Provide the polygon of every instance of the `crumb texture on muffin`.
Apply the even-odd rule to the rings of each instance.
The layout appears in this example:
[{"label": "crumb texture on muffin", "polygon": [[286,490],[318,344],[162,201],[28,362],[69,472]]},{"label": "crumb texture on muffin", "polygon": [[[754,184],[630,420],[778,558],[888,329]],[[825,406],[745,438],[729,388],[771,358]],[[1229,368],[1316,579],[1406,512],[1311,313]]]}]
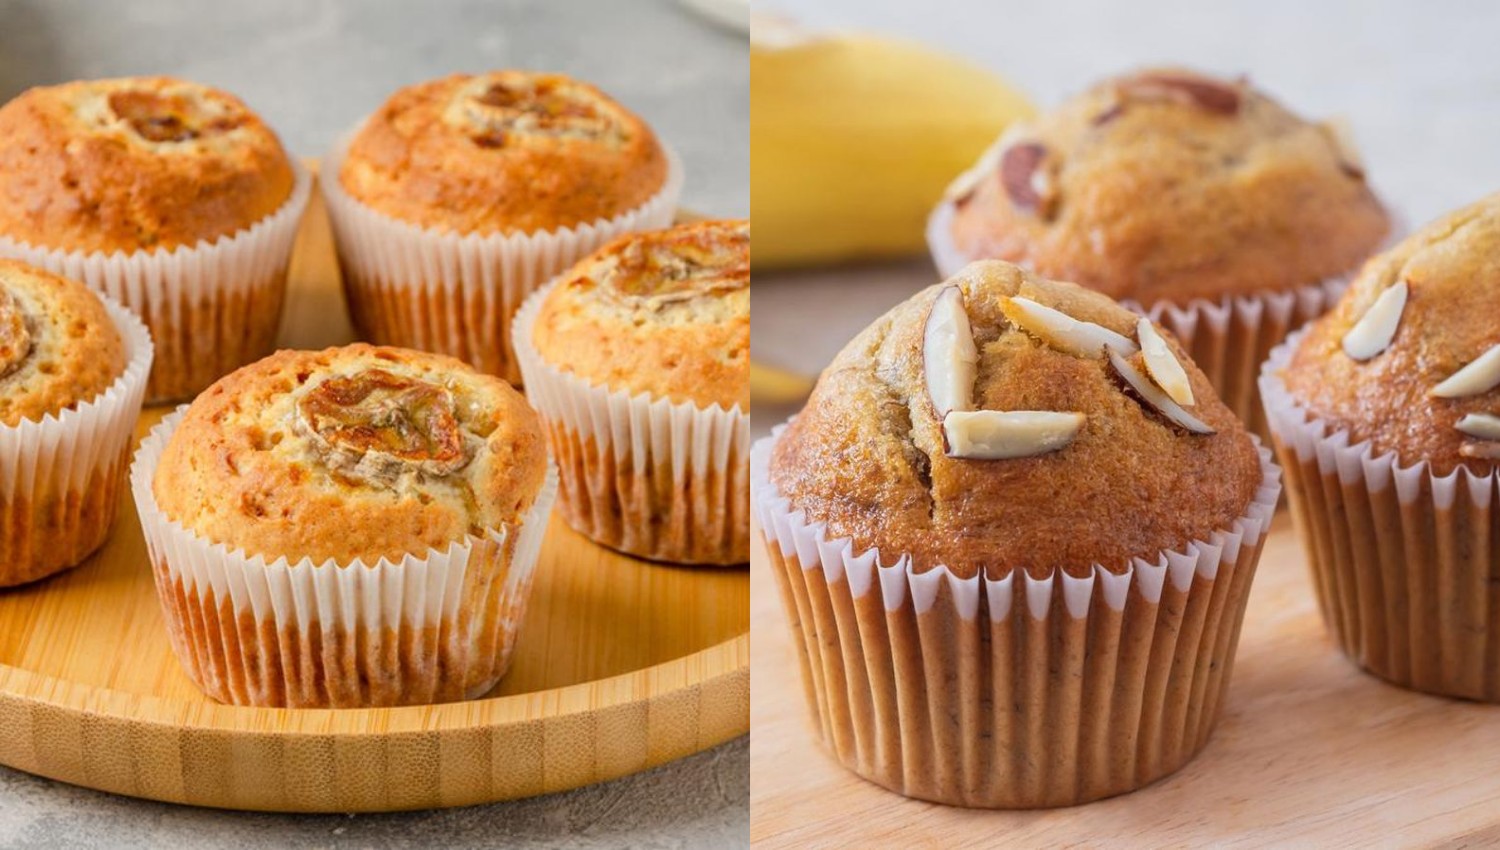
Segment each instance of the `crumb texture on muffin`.
[{"label": "crumb texture on muffin", "polygon": [[208,540],[271,558],[353,561],[418,555],[521,520],[541,490],[546,466],[544,439],[537,415],[509,385],[444,356],[358,344],[319,352],[282,351],[223,378],[191,405],[164,451],[153,482],[153,494],[165,515]]},{"label": "crumb texture on muffin", "polygon": [[[1161,337],[1183,368],[1194,403],[1186,409],[1213,433],[1197,433],[1176,423],[1128,384],[1101,344],[1068,351],[1070,337],[1039,338],[1044,329],[1014,311],[1028,301],[1062,313],[1101,338],[1134,338],[1139,318],[1108,299],[1078,286],[1045,280],[1004,262],[973,263],[945,285],[930,287],[892,310],[855,338],[825,371],[806,406],[777,441],[770,463],[771,483],[811,520],[827,522],[829,537],[851,537],[858,551],[877,546],[886,565],[907,554],[919,572],[942,564],[965,579],[983,570],[993,579],[1023,568],[1039,578],[1060,569],[1082,576],[1095,564],[1120,572],[1132,557],[1152,558],[1230,526],[1248,507],[1264,476],[1253,441],[1169,334]],[[935,405],[927,359],[933,354],[930,314],[950,285],[961,291],[974,343],[972,408],[982,411],[1025,411],[1082,417],[1075,434],[1060,444],[1023,430],[1020,436],[1033,442],[1031,455],[989,459],[956,456]],[[1121,358],[1138,377],[1151,369],[1139,350]],[[1053,319],[1049,327],[1078,329]]]},{"label": "crumb texture on muffin", "polygon": [[0,426],[14,426],[24,420],[39,420],[92,400],[104,392],[125,370],[124,342],[100,299],[84,285],[14,261],[0,260]]},{"label": "crumb texture on muffin", "polygon": [[956,207],[951,233],[964,255],[1015,261],[1051,278],[1074,281],[1117,298],[1150,304],[1291,289],[1352,272],[1380,243],[1389,229],[1388,216],[1368,185],[1357,154],[1339,124],[1306,122],[1242,80],[1222,80],[1181,69],[1146,69],[1103,82],[1031,122],[1013,125],[974,169],[959,179],[949,194]]},{"label": "crumb texture on muffin", "polygon": [[461,233],[531,232],[549,230],[615,217],[639,207],[663,188],[667,178],[668,156],[648,125],[592,85],[562,75],[509,70],[477,75],[455,75],[401,89],[364,123],[344,156],[338,178],[343,189],[356,200],[384,214],[425,227]]},{"label": "crumb texture on muffin", "polygon": [[277,136],[238,98],[216,89],[166,77],[83,81],[29,90],[0,108],[0,235],[34,246],[78,252],[124,252],[168,250],[234,234],[273,214],[291,197],[294,181],[293,167]]},{"label": "crumb texture on muffin", "polygon": [[533,330],[533,343],[543,360],[594,383],[705,406],[749,409],[750,279],[750,224],[746,220],[701,222],[621,237],[585,259],[568,272],[542,303]]},{"label": "crumb texture on muffin", "polygon": [[[1370,441],[1377,454],[1395,452],[1402,466],[1427,461],[1435,474],[1445,475],[1462,464],[1477,472],[1491,471],[1500,455],[1500,441],[1474,434],[1466,421],[1500,415],[1500,367],[1495,355],[1484,356],[1500,343],[1500,194],[1496,194],[1435,221],[1368,263],[1336,307],[1310,326],[1281,376],[1294,399],[1314,416],[1351,435],[1351,442]],[[1462,370],[1468,380],[1449,381]]]}]

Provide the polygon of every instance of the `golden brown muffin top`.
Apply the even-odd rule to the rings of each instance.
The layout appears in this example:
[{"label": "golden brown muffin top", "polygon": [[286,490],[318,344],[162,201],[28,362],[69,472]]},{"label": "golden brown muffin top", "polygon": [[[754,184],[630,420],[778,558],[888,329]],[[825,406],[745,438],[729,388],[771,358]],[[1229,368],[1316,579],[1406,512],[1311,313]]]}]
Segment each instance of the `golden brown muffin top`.
[{"label": "golden brown muffin top", "polygon": [[275,134],[236,97],[216,89],[166,77],[85,81],[30,89],[0,108],[0,234],[31,245],[77,252],[123,252],[169,250],[233,234],[276,212],[290,197],[295,179],[292,165]]},{"label": "golden brown muffin top", "polygon": [[574,266],[544,299],[532,330],[533,343],[543,360],[596,384],[698,405],[749,408],[750,280],[750,222],[742,220],[702,222],[620,237]]},{"label": "golden brown muffin top", "polygon": [[1362,164],[1338,125],[1307,123],[1243,81],[1216,79],[1182,69],[1148,69],[1104,81],[1032,122],[1014,125],[984,158],[949,189],[956,208],[951,234],[964,255],[1017,261],[1049,277],[1075,281],[1118,299],[1133,299],[1145,305],[1294,288],[1351,272],[1378,247],[1390,227],[1385,210],[1366,183]]},{"label": "golden brown muffin top", "polygon": [[563,75],[509,70],[477,75],[461,74],[404,88],[393,95],[358,131],[340,167],[340,185],[355,199],[387,215],[425,227],[463,233],[548,231],[618,216],[639,207],[662,189],[667,179],[668,159],[653,132],[643,121],[591,85]]},{"label": "golden brown muffin top", "polygon": [[[877,546],[886,565],[909,553],[918,572],[943,564],[964,579],[983,569],[993,579],[1022,567],[1038,578],[1060,569],[1081,577],[1096,563],[1119,573],[1134,556],[1152,558],[1228,527],[1247,510],[1263,477],[1255,444],[1174,339],[1103,296],[1069,283],[1049,281],[1002,262],[980,262],[899,305],[855,338],[826,369],[806,406],[776,442],[770,465],[771,482],[813,521],[826,521],[830,537],[851,537],[858,550]],[[963,393],[963,373],[944,364],[965,363],[962,350],[944,342],[972,334],[972,413],[937,412]],[[1016,426],[996,429],[987,456],[960,440],[951,423],[980,417]],[[1167,386],[1186,403],[1176,408],[1202,426],[1195,431],[1169,420],[1158,398]],[[970,327],[949,335],[943,311],[960,303]],[[1130,389],[1119,361],[1140,381],[1148,372],[1162,378]],[[1035,317],[1055,309],[1044,325]],[[1170,380],[1172,361],[1182,370]]]},{"label": "golden brown muffin top", "polygon": [[1479,473],[1494,470],[1500,449],[1500,414],[1500,350],[1489,354],[1500,340],[1500,196],[1495,194],[1435,221],[1369,262],[1334,309],[1311,325],[1282,375],[1295,400],[1338,430],[1348,430],[1354,443],[1369,440],[1378,454],[1394,451],[1405,466],[1427,460],[1436,474],[1447,474],[1462,464]]},{"label": "golden brown muffin top", "polygon": [[14,426],[25,420],[39,421],[49,414],[57,414],[98,397],[124,372],[126,360],[122,338],[100,299],[84,285],[12,260],[0,260],[0,426]]},{"label": "golden brown muffin top", "polygon": [[447,356],[358,344],[321,351],[281,351],[220,380],[192,403],[164,450],[152,487],[162,512],[207,540],[273,558],[351,561],[419,555],[516,522],[530,509],[542,486],[547,464],[539,417],[509,385]]}]

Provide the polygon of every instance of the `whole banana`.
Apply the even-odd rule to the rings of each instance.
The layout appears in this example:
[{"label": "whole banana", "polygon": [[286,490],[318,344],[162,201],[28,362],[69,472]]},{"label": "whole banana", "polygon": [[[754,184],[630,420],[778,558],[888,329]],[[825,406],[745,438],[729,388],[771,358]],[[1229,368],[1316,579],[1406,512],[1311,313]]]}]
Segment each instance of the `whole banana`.
[{"label": "whole banana", "polygon": [[751,49],[752,201],[756,232],[753,262],[757,269],[826,264],[848,260],[897,256],[923,252],[924,220],[950,181],[972,163],[1012,121],[1032,115],[1032,104],[997,77],[960,59],[914,44],[869,36],[811,35],[782,24],[768,29],[757,19]]}]

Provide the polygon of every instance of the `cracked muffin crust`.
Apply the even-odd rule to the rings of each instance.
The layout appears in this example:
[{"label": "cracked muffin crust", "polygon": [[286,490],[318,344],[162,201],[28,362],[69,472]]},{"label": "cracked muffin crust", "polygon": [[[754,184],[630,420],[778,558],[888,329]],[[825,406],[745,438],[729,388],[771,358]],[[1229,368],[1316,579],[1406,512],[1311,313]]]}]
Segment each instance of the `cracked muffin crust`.
[{"label": "cracked muffin crust", "polygon": [[99,298],[84,285],[14,261],[0,259],[0,426],[14,426],[24,420],[40,420],[96,398],[118,379],[125,369],[124,345],[119,332]]},{"label": "cracked muffin crust", "polygon": [[750,278],[750,222],[741,220],[701,222],[622,237],[577,264],[545,298],[533,327],[533,344],[543,360],[594,383],[698,405],[749,410]]},{"label": "cracked muffin crust", "polygon": [[[1119,573],[1133,556],[1153,557],[1228,526],[1245,512],[1264,476],[1256,448],[1248,434],[1169,335],[1139,332],[1140,318],[1101,295],[1072,284],[1049,281],[1005,262],[972,263],[946,284],[930,287],[887,313],[853,340],[824,372],[806,406],[776,441],[769,468],[771,483],[812,521],[827,522],[829,538],[852,537],[857,551],[878,546],[885,564],[909,553],[919,573],[943,564],[962,579],[984,570],[993,579],[1020,568],[1040,578],[1060,569],[1081,577],[1095,564]],[[944,416],[929,363],[952,325],[932,318],[943,296],[957,289],[973,338],[972,355],[951,361],[972,364],[972,402],[956,423],[989,412],[1019,411],[1077,417],[1072,436],[1035,432],[1029,419],[987,444],[991,450],[1029,444],[1028,453],[965,458],[950,436],[957,405]],[[1188,383],[1161,380],[1209,434],[1173,422],[1153,385],[1128,383],[1124,375],[1162,374],[1156,336],[1160,336]],[[1124,371],[1105,355],[1118,344]],[[1018,306],[1051,319],[1041,323],[1016,311]]]},{"label": "cracked muffin crust", "polygon": [[31,89],[0,108],[0,234],[30,245],[76,252],[168,251],[236,233],[275,213],[291,197],[294,181],[293,167],[277,136],[238,98],[213,88],[164,76],[75,82]]},{"label": "cracked muffin crust", "polygon": [[507,70],[478,75],[455,75],[401,89],[370,117],[352,141],[338,173],[341,186],[354,199],[386,215],[424,227],[465,234],[548,231],[616,216],[637,208],[661,190],[667,180],[668,156],[650,128],[639,118],[593,86],[563,75]]},{"label": "cracked muffin crust", "polygon": [[1427,460],[1433,473],[1444,476],[1462,464],[1481,475],[1494,469],[1500,452],[1500,366],[1500,325],[1494,320],[1500,309],[1500,195],[1493,195],[1429,224],[1366,265],[1337,306],[1310,326],[1281,375],[1291,396],[1315,417],[1350,433],[1352,443],[1370,440],[1377,454],[1395,452],[1404,466]]},{"label": "cracked muffin crust", "polygon": [[545,441],[537,415],[510,386],[445,356],[359,344],[317,352],[283,351],[233,373],[215,384],[191,405],[165,449],[153,482],[153,493],[164,514],[203,538],[270,558],[352,561],[418,555],[520,520],[539,495],[546,469]]},{"label": "cracked muffin crust", "polygon": [[1029,123],[1013,125],[977,166],[954,183],[949,196],[956,206],[951,233],[957,248],[968,257],[989,257],[1020,263],[1048,277],[1074,281],[1119,299],[1131,299],[1145,305],[1291,289],[1349,273],[1377,248],[1389,229],[1388,215],[1367,184],[1357,155],[1338,125],[1308,123],[1242,80],[1220,80],[1183,69],[1146,69],[1105,81]]}]

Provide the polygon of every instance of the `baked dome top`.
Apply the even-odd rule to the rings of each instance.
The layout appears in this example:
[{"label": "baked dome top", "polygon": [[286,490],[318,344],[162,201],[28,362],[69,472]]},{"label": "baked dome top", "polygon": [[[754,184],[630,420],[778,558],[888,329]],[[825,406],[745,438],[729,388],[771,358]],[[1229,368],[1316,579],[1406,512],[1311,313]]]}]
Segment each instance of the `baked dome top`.
[{"label": "baked dome top", "polygon": [[1379,245],[1390,227],[1386,212],[1365,181],[1364,169],[1345,132],[1336,124],[1310,124],[1241,80],[1220,80],[1179,68],[1142,70],[1102,82],[1033,121],[1012,126],[982,161],[949,189],[957,205],[951,233],[965,255],[1018,262],[1046,276],[1078,282],[1114,297],[1148,304],[1290,289],[1349,273]]},{"label": "baked dome top", "polygon": [[211,541],[271,558],[353,561],[419,555],[521,520],[542,487],[547,462],[539,417],[507,383],[442,355],[358,344],[321,351],[281,351],[220,380],[191,404],[166,446],[152,484],[159,507],[171,519]]},{"label": "baked dome top", "polygon": [[423,226],[463,233],[553,230],[617,216],[637,208],[663,189],[668,173],[667,154],[647,124],[595,87],[563,75],[510,70],[477,75],[457,75],[404,88],[393,95],[357,132],[340,166],[339,183],[351,197],[387,215]]},{"label": "baked dome top", "polygon": [[545,361],[594,383],[706,406],[749,408],[750,282],[750,222],[737,220],[701,222],[621,237],[575,265],[545,297],[532,330],[533,344]]},{"label": "baked dome top", "polygon": [[216,89],[164,76],[75,82],[31,89],[0,108],[0,234],[31,245],[76,252],[123,252],[169,250],[233,234],[276,212],[291,197],[294,181],[292,165],[275,134],[236,97]]},{"label": "baked dome top", "polygon": [[1428,225],[1369,262],[1334,309],[1311,325],[1282,375],[1292,397],[1316,416],[1351,434],[1351,442],[1370,441],[1377,453],[1395,452],[1403,465],[1427,461],[1436,474],[1447,474],[1462,464],[1479,473],[1493,470],[1500,450],[1500,349],[1500,288],[1500,195],[1492,195]]},{"label": "baked dome top", "polygon": [[[825,521],[831,537],[852,537],[858,550],[878,546],[886,565],[909,553],[918,572],[943,564],[964,579],[983,569],[993,579],[1020,567],[1041,578],[1059,568],[1081,577],[1096,563],[1118,573],[1136,556],[1151,558],[1228,527],[1245,512],[1264,477],[1256,448],[1245,430],[1170,336],[1096,292],[1034,276],[1010,264],[990,261],[971,264],[948,282],[924,290],[887,313],[849,343],[824,372],[806,406],[777,440],[770,462],[771,482],[812,521]],[[964,384],[972,377],[971,412],[964,412]],[[973,346],[965,357],[962,341],[972,334]],[[1166,411],[1188,415],[1179,425]]]},{"label": "baked dome top", "polygon": [[0,260],[0,426],[15,426],[25,419],[38,421],[96,398],[120,377],[126,367],[124,345],[119,332],[100,299],[84,285],[12,260]]}]

